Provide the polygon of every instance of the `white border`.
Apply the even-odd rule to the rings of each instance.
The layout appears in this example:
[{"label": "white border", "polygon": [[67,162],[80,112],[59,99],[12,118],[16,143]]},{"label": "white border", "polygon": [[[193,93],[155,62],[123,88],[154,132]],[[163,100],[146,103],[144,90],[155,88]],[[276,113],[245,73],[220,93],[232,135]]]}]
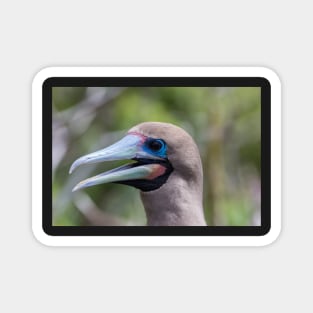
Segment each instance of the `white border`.
[{"label": "white border", "polygon": [[[272,243],[279,235],[281,228],[281,85],[277,74],[268,68],[260,67],[49,67],[38,72],[33,81],[32,88],[32,229],[35,236],[41,243],[51,246],[262,246]],[[122,236],[49,236],[42,230],[42,84],[48,77],[79,77],[163,77],[170,76],[185,77],[264,77],[270,82],[271,86],[271,186],[271,231],[263,236],[177,236]]]}]

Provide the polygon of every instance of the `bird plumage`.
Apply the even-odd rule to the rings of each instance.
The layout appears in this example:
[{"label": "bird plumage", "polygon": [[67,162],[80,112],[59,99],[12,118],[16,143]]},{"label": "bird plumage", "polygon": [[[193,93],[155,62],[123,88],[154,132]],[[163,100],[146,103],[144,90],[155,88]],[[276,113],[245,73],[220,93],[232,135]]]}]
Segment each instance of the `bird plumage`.
[{"label": "bird plumage", "polygon": [[88,179],[80,183],[74,188],[75,190],[102,183],[112,182],[130,185],[140,189],[141,198],[146,212],[148,226],[206,226],[202,207],[203,179],[202,165],[198,149],[191,136],[184,130],[172,124],[156,122],[145,122],[131,128],[123,139],[112,146],[80,158],[73,163],[70,172],[80,165],[110,160],[133,159],[138,163],[132,163]]}]

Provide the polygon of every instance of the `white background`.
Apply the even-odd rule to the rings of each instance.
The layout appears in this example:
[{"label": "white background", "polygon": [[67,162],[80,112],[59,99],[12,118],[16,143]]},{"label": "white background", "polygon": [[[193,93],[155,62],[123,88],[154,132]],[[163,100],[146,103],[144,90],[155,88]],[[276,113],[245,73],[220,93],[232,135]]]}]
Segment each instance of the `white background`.
[{"label": "white background", "polygon": [[[313,216],[312,189],[313,160],[311,135],[313,131],[312,114],[312,11],[309,1],[261,1],[187,1],[51,1],[2,1],[0,5],[0,87],[0,116],[1,156],[0,169],[1,199],[0,312],[168,312],[230,312],[312,311],[312,221]],[[274,69],[280,76],[283,88],[283,214],[282,233],[278,240],[270,246],[260,248],[51,248],[39,244],[31,233],[31,153],[31,81],[36,72],[45,66],[87,65],[93,66],[123,65],[264,66]]]}]

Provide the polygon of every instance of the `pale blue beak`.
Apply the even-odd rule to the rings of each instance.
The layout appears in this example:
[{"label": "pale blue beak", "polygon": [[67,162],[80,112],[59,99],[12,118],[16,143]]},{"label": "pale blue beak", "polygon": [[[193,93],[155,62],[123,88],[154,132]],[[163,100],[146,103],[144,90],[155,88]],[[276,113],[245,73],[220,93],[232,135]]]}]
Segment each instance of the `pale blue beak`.
[{"label": "pale blue beak", "polygon": [[[122,160],[149,159],[161,160],[162,158],[153,155],[145,151],[144,146],[144,138],[138,135],[128,134],[123,139],[108,147],[81,157],[74,162],[71,167],[69,172],[70,174],[77,168],[82,165],[97,163],[105,161]],[[124,180],[128,180],[145,179],[152,175],[156,168],[156,164],[144,164],[136,165],[132,163],[120,167],[87,179],[76,185],[73,190],[74,191],[87,187],[104,183],[112,182],[116,182]]]}]

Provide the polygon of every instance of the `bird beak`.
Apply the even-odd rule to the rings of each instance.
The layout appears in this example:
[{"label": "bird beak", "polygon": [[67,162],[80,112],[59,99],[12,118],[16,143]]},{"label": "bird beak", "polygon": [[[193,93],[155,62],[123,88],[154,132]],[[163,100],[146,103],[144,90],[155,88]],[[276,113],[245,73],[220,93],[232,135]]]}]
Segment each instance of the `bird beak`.
[{"label": "bird beak", "polygon": [[152,155],[145,151],[143,148],[145,137],[136,134],[127,134],[124,138],[112,145],[106,148],[81,157],[74,162],[71,167],[69,172],[70,174],[77,168],[82,165],[97,163],[105,161],[120,160],[150,159],[152,162],[143,163],[133,163],[122,166],[82,181],[74,187],[73,191],[104,183],[126,181],[142,179],[151,179],[155,177],[156,173],[161,174],[163,166],[153,162],[155,160],[162,160],[162,158]]}]

